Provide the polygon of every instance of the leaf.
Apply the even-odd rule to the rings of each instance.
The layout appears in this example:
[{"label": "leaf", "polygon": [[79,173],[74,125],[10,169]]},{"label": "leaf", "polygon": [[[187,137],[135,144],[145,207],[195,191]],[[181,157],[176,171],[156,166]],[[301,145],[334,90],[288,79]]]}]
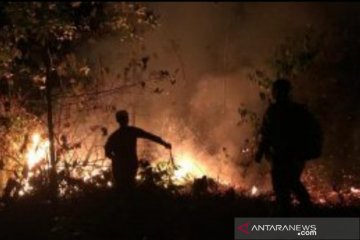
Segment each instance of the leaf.
[{"label": "leaf", "polygon": [[264,92],[260,92],[259,95],[261,100],[264,101],[266,98],[266,94]]},{"label": "leaf", "polygon": [[164,90],[157,87],[154,91],[154,93],[161,94]]}]

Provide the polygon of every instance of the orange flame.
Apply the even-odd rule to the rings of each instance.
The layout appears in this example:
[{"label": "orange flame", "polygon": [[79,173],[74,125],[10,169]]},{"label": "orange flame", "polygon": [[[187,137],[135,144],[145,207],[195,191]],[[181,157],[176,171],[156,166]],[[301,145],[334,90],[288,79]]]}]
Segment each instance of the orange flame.
[{"label": "orange flame", "polygon": [[31,138],[32,140],[31,145],[26,155],[27,164],[29,168],[30,169],[31,169],[37,164],[43,160],[47,158],[49,146],[49,141],[41,138],[40,134],[36,133],[34,133]]}]

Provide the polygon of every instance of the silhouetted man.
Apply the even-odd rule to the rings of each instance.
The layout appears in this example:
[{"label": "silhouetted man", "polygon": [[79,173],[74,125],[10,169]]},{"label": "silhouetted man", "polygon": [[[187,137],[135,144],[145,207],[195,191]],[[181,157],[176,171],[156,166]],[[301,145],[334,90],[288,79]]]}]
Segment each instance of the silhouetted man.
[{"label": "silhouetted man", "polygon": [[306,207],[311,206],[310,196],[300,179],[306,160],[319,157],[321,149],[319,142],[321,142],[319,130],[320,129],[312,115],[305,106],[292,101],[290,96],[291,88],[290,81],[283,79],[276,80],[272,87],[272,94],[275,101],[268,108],[264,116],[260,132],[261,138],[259,146],[255,158],[256,162],[260,162],[264,154],[271,162],[272,166],[271,173],[273,189],[275,193],[278,205],[282,211],[287,212],[291,206],[291,193],[294,193],[301,204]]},{"label": "silhouetted man", "polygon": [[120,126],[108,139],[105,145],[105,155],[112,160],[112,170],[116,189],[124,193],[128,193],[135,188],[135,179],[138,167],[137,146],[137,138],[143,138],[148,139],[164,146],[169,149],[171,148],[171,144],[166,142],[159,137],[143,130],[129,125],[129,116],[127,111],[121,110],[116,113],[116,119]]}]

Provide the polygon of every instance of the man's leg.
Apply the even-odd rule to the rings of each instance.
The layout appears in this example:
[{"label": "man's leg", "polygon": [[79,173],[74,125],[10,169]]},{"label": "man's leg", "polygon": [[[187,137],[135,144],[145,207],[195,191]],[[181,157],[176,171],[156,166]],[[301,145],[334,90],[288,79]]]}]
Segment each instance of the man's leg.
[{"label": "man's leg", "polygon": [[310,207],[311,205],[310,196],[307,190],[301,181],[301,175],[303,171],[305,166],[305,162],[295,162],[295,163],[292,170],[291,186],[292,190],[298,199],[301,205],[305,207]]},{"label": "man's leg", "polygon": [[128,192],[132,194],[135,190],[136,186],[136,181],[137,167],[133,167],[129,169],[127,176],[127,188]]},{"label": "man's leg", "polygon": [[134,190],[136,181],[137,165],[136,158],[135,160],[131,159],[117,159],[117,165],[113,165],[113,174],[115,186],[116,190],[123,195],[128,194]]},{"label": "man's leg", "polygon": [[273,165],[272,172],[272,182],[274,193],[275,191],[277,205],[281,214],[285,214],[288,213],[291,207],[291,201],[290,194],[289,181],[288,183],[286,168],[283,166],[279,166]]},{"label": "man's leg", "polygon": [[124,196],[128,196],[132,194],[135,188],[135,183],[136,171],[130,168],[126,169],[123,169],[120,174],[120,181],[119,186],[120,184],[120,190]]},{"label": "man's leg", "polygon": [[119,169],[114,167],[112,168],[113,184],[113,188],[116,194],[119,194],[121,192],[122,188],[122,182],[121,173]]}]

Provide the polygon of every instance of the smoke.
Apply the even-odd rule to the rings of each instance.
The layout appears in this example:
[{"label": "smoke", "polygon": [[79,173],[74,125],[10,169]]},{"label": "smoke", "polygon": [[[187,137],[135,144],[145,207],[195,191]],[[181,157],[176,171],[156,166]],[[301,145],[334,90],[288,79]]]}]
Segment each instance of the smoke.
[{"label": "smoke", "polygon": [[[117,109],[126,108],[131,112],[135,125],[159,135],[173,143],[174,152],[190,152],[199,164],[199,168],[217,178],[241,185],[245,181],[254,181],[260,169],[251,165],[245,174],[243,165],[248,160],[242,153],[245,141],[252,136],[251,126],[238,126],[239,116],[237,110],[241,103],[261,114],[266,106],[260,101],[257,88],[248,78],[248,73],[256,67],[266,68],[265,62],[270,57],[274,50],[286,37],[311,25],[321,25],[344,12],[347,6],[315,3],[147,3],[160,17],[161,27],[144,35],[144,42],[140,44],[120,43],[114,38],[104,39],[86,53],[93,61],[95,65],[99,66],[99,58],[104,66],[108,66],[113,75],[122,74],[131,57],[144,56],[150,57],[147,72],[162,70],[176,73],[177,84],[172,85],[164,83],[164,91],[160,94],[140,89],[119,93],[102,100],[102,104],[113,104]],[[108,126],[111,132],[117,127],[113,118],[111,114],[101,117],[101,124]],[[123,79],[120,81],[111,76],[103,86],[111,87],[123,84]],[[157,151],[157,158],[167,158],[167,152],[152,145]],[[140,148],[140,152],[145,152],[149,144],[143,143]],[[99,122],[99,116],[93,116],[92,122]],[[147,76],[141,74],[136,76],[138,81]]]}]

